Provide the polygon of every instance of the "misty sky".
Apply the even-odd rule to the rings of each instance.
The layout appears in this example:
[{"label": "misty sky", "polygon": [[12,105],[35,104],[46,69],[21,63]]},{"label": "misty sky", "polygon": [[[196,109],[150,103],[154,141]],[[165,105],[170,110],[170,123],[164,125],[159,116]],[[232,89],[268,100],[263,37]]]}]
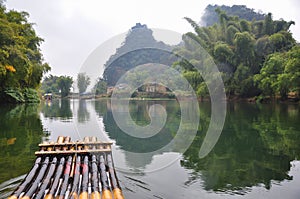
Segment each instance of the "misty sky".
[{"label": "misty sky", "polygon": [[288,21],[292,20],[297,23],[290,28],[294,37],[300,42],[300,15],[298,10],[300,4],[298,0],[287,0],[283,1],[265,0],[250,0],[246,1],[236,0],[186,0],[182,1],[168,0],[153,0],[149,1],[133,0],[112,0],[108,1],[94,0],[7,0],[5,4],[8,9],[14,9],[20,11],[27,11],[30,15],[29,21],[36,24],[34,27],[38,35],[45,40],[41,47],[45,61],[49,63],[52,68],[50,73],[54,75],[69,75],[75,77],[80,70],[82,65],[92,51],[104,42],[114,36],[127,31],[138,22],[146,24],[151,28],[157,28],[166,29],[178,32],[182,34],[193,30],[189,24],[182,18],[186,16],[191,18],[196,21],[200,21],[204,8],[209,4],[228,5],[230,6],[234,4],[241,5],[245,5],[250,8],[254,8],[256,11],[260,10],[265,13],[272,12],[274,19],[282,18]]}]

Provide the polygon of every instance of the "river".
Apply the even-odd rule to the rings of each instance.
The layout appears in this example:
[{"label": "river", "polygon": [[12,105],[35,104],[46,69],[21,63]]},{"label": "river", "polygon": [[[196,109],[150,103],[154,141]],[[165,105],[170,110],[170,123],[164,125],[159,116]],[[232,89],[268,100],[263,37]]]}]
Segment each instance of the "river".
[{"label": "river", "polygon": [[151,119],[148,113],[149,107],[157,103],[166,110],[167,117],[165,124],[158,134],[148,138],[139,138],[131,136],[123,132],[116,123],[113,114],[114,107],[109,100],[56,100],[38,105],[0,105],[0,198],[5,198],[19,184],[31,167],[35,159],[34,153],[38,148],[39,143],[46,140],[55,141],[58,135],[71,136],[72,140],[79,140],[86,136],[95,136],[99,139],[113,141],[113,157],[117,172],[126,199],[145,198],[183,199],[188,198],[286,198],[295,199],[300,197],[300,110],[299,105],[231,103],[227,104],[227,114],[222,133],[214,147],[207,156],[200,158],[199,151],[204,139],[209,124],[211,108],[209,102],[200,103],[200,119],[198,129],[191,143],[186,150],[182,151],[178,145],[172,147],[165,150],[158,150],[172,141],[178,131],[182,113],[179,105],[176,100],[163,100],[153,101],[149,100],[131,101],[129,105],[130,114],[136,125],[145,126],[151,123]]}]

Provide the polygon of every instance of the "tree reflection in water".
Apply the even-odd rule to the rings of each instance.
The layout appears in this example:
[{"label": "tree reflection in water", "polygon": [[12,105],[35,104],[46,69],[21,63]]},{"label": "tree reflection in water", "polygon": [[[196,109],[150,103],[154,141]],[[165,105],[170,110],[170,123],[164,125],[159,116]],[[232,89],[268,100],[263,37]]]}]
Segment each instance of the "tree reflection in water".
[{"label": "tree reflection in water", "polygon": [[[202,159],[198,156],[210,119],[210,103],[202,102],[200,106],[200,123],[198,132],[191,146],[182,155],[181,166],[189,171],[189,178],[184,184],[188,186],[197,183],[207,191],[226,192],[242,194],[255,186],[263,186],[269,190],[273,181],[290,180],[294,177],[288,175],[291,160],[300,159],[300,145],[299,106],[282,104],[272,105],[261,105],[237,103],[228,105],[226,121],[222,134],[215,147],[207,156]],[[126,153],[130,151],[149,152],[154,151],[169,143],[175,137],[180,121],[180,107],[176,101],[130,101],[131,118],[139,125],[147,125],[150,121],[148,110],[150,105],[158,103],[166,109],[168,115],[166,124],[160,133],[148,139],[143,139],[132,137],[120,130],[116,124],[111,112],[112,108],[109,100],[97,100],[86,102],[79,102],[78,110],[72,110],[77,112],[82,121],[91,119],[89,107],[94,107],[98,117],[103,119],[104,130],[111,139],[115,140],[116,144],[124,154],[128,166],[134,168],[144,168],[151,163],[155,154],[146,157],[136,157]],[[12,108],[6,108],[0,119],[2,131],[1,144],[1,165],[1,169],[9,167],[16,167],[21,165],[19,173],[13,176],[25,173],[32,163],[34,157],[32,149],[40,142],[43,129],[37,113],[37,107],[23,106]],[[42,106],[43,115],[49,118],[67,121],[74,116],[70,107],[70,102],[62,100],[61,102],[53,102],[51,106]],[[7,146],[8,139],[16,137],[16,142],[24,142],[26,150],[22,144]],[[164,152],[178,152],[179,148],[174,147]],[[8,179],[12,172],[6,176],[3,170],[1,180]],[[25,130],[19,125],[27,125]],[[86,103],[92,103],[93,106],[86,106]],[[20,164],[21,160],[26,163]],[[26,155],[30,151],[31,155]],[[6,155],[9,153],[14,155]]]},{"label": "tree reflection in water", "polygon": [[43,131],[42,124],[39,115],[38,104],[34,104],[10,105],[6,104],[0,106],[1,111],[0,118],[0,163],[0,184],[5,181],[10,179],[24,174],[28,172],[32,165],[34,161],[35,157],[34,152],[38,149],[38,145],[46,135]]},{"label": "tree reflection in water", "polygon": [[299,108],[297,105],[260,105],[262,106],[247,104],[229,104],[228,108],[226,121],[223,132],[217,144],[207,157],[199,159],[198,154],[204,135],[205,130],[209,116],[209,110],[203,106],[201,109],[201,126],[205,128],[199,130],[198,135],[188,150],[183,155],[181,165],[193,171],[190,175],[190,177],[186,184],[187,185],[191,184],[201,179],[205,190],[209,190],[226,192],[245,191],[250,187],[263,184],[266,189],[270,189],[271,181],[277,181],[290,180],[294,177],[288,175],[291,166],[290,163],[292,160],[299,159],[300,149]]}]

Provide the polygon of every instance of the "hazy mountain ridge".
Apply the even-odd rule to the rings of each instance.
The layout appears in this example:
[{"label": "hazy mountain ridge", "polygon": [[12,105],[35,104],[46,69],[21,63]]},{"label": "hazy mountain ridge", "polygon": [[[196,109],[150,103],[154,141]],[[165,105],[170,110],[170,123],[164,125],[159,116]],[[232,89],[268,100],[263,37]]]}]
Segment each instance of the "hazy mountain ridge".
[{"label": "hazy mountain ridge", "polygon": [[117,49],[115,54],[111,56],[105,65],[105,70],[103,76],[107,82],[109,86],[115,85],[122,75],[127,71],[139,65],[150,63],[158,63],[167,65],[171,65],[175,61],[170,58],[170,53],[173,47],[166,44],[160,41],[156,41],[153,35],[153,31],[145,25],[138,23],[131,28],[126,37],[121,47]]},{"label": "hazy mountain ridge", "polygon": [[219,19],[218,14],[214,11],[218,8],[222,10],[229,16],[237,16],[241,19],[244,19],[248,21],[252,21],[253,19],[258,20],[263,20],[265,16],[265,14],[260,11],[257,12],[253,9],[248,8],[244,5],[235,5],[231,6],[221,5],[213,5],[209,4],[205,9],[204,13],[201,18],[200,25],[205,26],[210,26],[216,23],[219,23]]}]

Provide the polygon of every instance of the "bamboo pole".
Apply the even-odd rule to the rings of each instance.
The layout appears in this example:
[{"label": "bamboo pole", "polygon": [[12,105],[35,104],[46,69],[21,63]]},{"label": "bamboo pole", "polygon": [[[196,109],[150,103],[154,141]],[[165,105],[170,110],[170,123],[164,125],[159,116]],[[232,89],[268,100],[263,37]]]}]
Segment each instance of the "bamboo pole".
[{"label": "bamboo pole", "polygon": [[24,190],[26,190],[27,187],[31,185],[29,184],[32,180],[37,172],[39,168],[40,163],[42,158],[41,157],[37,157],[39,158],[36,158],[35,162],[29,173],[27,175],[23,181],[18,187],[12,194],[8,199],[17,199]]},{"label": "bamboo pole", "polygon": [[67,189],[69,182],[70,173],[71,169],[72,161],[72,156],[68,156],[68,157],[64,170],[63,179],[62,183],[58,192],[58,196],[57,194],[56,199],[63,199],[65,197],[65,193]]},{"label": "bamboo pole", "polygon": [[92,155],[91,172],[91,191],[92,191],[91,195],[91,199],[101,199],[99,184],[98,173],[97,164],[96,155],[94,154]]},{"label": "bamboo pole", "polygon": [[57,139],[57,143],[63,143],[63,142],[65,138],[64,136],[59,136]]},{"label": "bamboo pole", "polygon": [[33,180],[30,187],[29,188],[24,195],[23,197],[22,195],[22,199],[30,199],[33,195],[38,187],[39,184],[43,178],[45,174],[47,167],[48,169],[49,161],[49,157],[46,157],[42,164],[41,168],[39,172],[35,178]]},{"label": "bamboo pole", "polygon": [[[99,184],[98,174],[97,163],[96,155],[94,153],[91,158],[92,158],[91,163],[91,195],[91,199],[101,199]],[[97,142],[97,139],[94,135],[91,139],[92,144]],[[96,149],[96,145],[93,145],[92,148],[94,150]]]},{"label": "bamboo pole", "polygon": [[[70,155],[69,154],[64,170],[62,183],[59,189],[58,193],[56,197],[58,199],[63,199],[65,196],[66,191],[68,187],[70,176],[71,169],[72,163],[72,156]],[[64,144],[68,144],[70,142],[71,138],[68,136],[66,137],[64,137],[63,142]],[[68,150],[68,148],[67,146],[63,146],[62,149],[64,152]]]},{"label": "bamboo pole", "polygon": [[89,172],[89,159],[87,155],[84,158],[84,160],[82,166],[82,176],[81,187],[80,194],[79,198],[82,199],[88,199],[88,188]]},{"label": "bamboo pole", "polygon": [[78,198],[78,187],[80,175],[80,170],[81,158],[80,156],[76,156],[76,162],[74,172],[73,182],[71,190],[70,195],[71,198],[76,199]]},{"label": "bamboo pole", "polygon": [[99,159],[100,175],[101,182],[102,188],[102,199],[112,199],[112,195],[110,189],[107,176],[106,173],[106,169],[104,157],[104,154],[103,154],[101,155],[100,155]]},{"label": "bamboo pole", "polygon": [[47,173],[42,182],[42,183],[39,188],[34,197],[34,198],[39,199],[44,197],[45,191],[49,185],[51,179],[54,174],[55,169],[57,164],[57,158],[55,157],[53,157],[52,162],[51,161],[48,171],[47,169]]},{"label": "bamboo pole", "polygon": [[[70,137],[59,136],[56,143],[53,142],[40,144],[40,151],[36,152],[37,158],[33,167],[24,180],[8,199],[17,199],[22,195],[21,199],[30,199],[32,196],[37,199],[41,198],[45,195],[44,199],[54,199],[56,193],[57,194],[56,199],[63,199],[69,191],[69,195],[68,198],[78,199],[113,199],[124,199],[116,174],[113,163],[111,151],[111,143],[98,141],[96,137],[85,137],[83,142],[70,142]],[[89,195],[88,190],[89,180],[91,180],[91,195]],[[99,180],[102,188],[102,195],[100,192]],[[59,156],[54,155],[52,159],[49,155],[53,153]],[[60,156],[60,162],[57,161]],[[98,177],[100,172],[100,180]],[[79,178],[81,174],[83,178]],[[77,196],[80,191],[79,197]]]},{"label": "bamboo pole", "polygon": [[53,180],[52,184],[49,191],[45,197],[45,199],[54,199],[54,195],[59,185],[59,183],[63,170],[63,169],[65,162],[65,157],[61,157],[60,161],[55,173],[55,176]]},{"label": "bamboo pole", "polygon": [[112,157],[111,153],[108,153],[107,156],[108,172],[109,170],[110,182],[112,187],[114,199],[124,199],[124,197],[122,193],[121,186],[120,188],[119,182],[117,178],[113,163]]}]

